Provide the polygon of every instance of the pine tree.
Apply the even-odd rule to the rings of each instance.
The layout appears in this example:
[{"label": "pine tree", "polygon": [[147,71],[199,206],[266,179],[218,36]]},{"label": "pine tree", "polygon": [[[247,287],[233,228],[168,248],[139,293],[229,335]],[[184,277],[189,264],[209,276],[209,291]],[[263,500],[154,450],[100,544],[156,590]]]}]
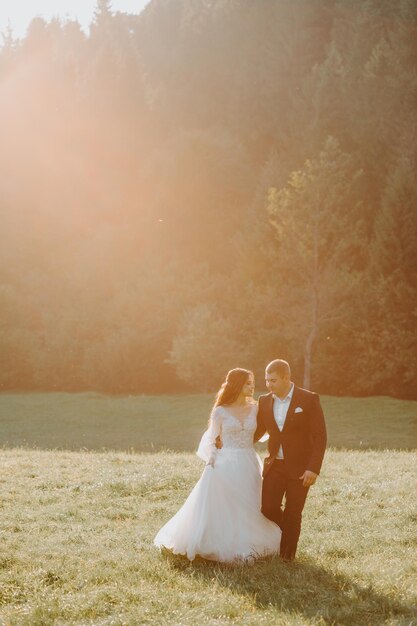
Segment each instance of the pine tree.
[{"label": "pine tree", "polygon": [[366,337],[369,346],[368,357],[362,364],[368,378],[380,393],[399,394],[411,397],[413,384],[417,377],[417,340],[415,331],[417,322],[417,183],[416,168],[411,155],[404,152],[397,161],[387,182],[382,198],[380,211],[375,222],[375,231],[371,249],[370,279],[367,288],[369,294],[366,315],[368,322],[368,330]]},{"label": "pine tree", "polygon": [[15,39],[13,35],[13,31],[9,23],[7,27],[0,34],[2,42],[0,46],[0,80],[12,69],[16,58],[16,53],[18,49],[18,40]]},{"label": "pine tree", "polygon": [[99,27],[107,25],[111,19],[112,15],[112,0],[97,0],[97,4],[94,12],[93,23]]}]

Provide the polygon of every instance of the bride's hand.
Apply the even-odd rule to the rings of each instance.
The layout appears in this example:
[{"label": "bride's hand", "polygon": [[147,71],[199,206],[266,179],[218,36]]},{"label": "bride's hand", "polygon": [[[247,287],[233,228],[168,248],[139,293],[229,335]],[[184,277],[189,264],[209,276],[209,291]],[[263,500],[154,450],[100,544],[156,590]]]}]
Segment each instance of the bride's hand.
[{"label": "bride's hand", "polygon": [[212,466],[210,467],[214,468],[214,459],[209,459],[206,464],[206,466]]}]

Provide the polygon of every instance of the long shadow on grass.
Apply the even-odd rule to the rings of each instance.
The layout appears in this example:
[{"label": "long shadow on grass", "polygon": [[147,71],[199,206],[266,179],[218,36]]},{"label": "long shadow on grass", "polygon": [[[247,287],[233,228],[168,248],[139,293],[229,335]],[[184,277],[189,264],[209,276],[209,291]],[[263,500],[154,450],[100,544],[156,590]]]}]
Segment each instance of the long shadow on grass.
[{"label": "long shadow on grass", "polygon": [[364,587],[354,582],[345,575],[328,570],[311,560],[305,559],[287,565],[278,558],[262,559],[253,565],[229,566],[212,563],[197,559],[191,564],[185,559],[168,553],[164,555],[171,567],[186,575],[206,580],[212,587],[214,578],[217,584],[228,589],[232,592],[250,597],[254,605],[259,609],[275,606],[285,613],[295,613],[308,618],[321,618],[324,624],[337,624],[349,626],[363,625],[372,625],[379,626],[391,618],[408,618],[412,621],[416,614],[411,607],[374,590],[371,585]]}]

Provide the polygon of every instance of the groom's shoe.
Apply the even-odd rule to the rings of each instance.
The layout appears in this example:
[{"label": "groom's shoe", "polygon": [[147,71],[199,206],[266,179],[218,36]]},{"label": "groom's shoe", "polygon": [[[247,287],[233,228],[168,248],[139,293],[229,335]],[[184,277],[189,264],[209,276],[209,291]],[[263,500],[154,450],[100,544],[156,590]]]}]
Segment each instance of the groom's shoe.
[{"label": "groom's shoe", "polygon": [[282,555],[280,555],[280,557],[283,562],[288,563],[294,562],[295,558],[293,555],[293,557]]},{"label": "groom's shoe", "polygon": [[285,562],[290,563],[288,562],[293,562],[295,559],[295,553],[292,552],[281,548],[280,554],[280,558]]}]

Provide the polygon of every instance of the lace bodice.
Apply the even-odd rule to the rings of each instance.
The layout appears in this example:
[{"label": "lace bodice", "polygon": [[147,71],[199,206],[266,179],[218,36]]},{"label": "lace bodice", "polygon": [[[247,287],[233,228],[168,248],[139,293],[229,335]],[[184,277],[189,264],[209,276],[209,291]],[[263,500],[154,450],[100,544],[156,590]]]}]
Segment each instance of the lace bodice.
[{"label": "lace bodice", "polygon": [[256,427],[257,404],[254,404],[244,419],[237,417],[233,414],[233,409],[223,406],[219,406],[214,409],[211,415],[208,429],[201,440],[198,452],[198,455],[205,460],[215,457],[217,453],[216,442],[216,438],[220,435],[222,443],[222,449],[247,449],[253,447],[253,437]]}]

